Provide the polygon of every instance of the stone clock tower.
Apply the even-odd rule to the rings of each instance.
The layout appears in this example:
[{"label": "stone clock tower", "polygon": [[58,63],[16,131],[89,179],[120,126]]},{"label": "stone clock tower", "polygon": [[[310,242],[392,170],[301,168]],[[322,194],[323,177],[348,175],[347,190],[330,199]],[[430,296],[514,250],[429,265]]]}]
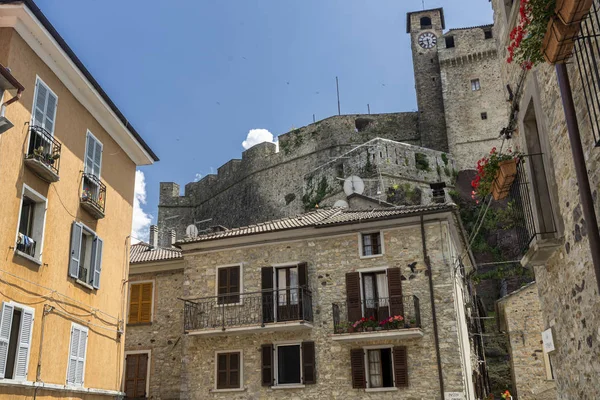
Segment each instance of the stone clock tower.
[{"label": "stone clock tower", "polygon": [[443,38],[443,31],[445,24],[442,8],[407,13],[407,31],[411,36],[411,44],[413,59],[417,100],[419,115],[419,130],[421,138],[421,146],[441,151],[448,152],[448,145],[440,69],[438,54],[438,46]]}]

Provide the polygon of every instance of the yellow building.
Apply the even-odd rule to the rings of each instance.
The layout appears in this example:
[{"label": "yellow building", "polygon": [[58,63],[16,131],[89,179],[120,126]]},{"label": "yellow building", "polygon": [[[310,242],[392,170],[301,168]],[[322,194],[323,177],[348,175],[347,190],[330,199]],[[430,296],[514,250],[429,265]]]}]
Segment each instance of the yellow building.
[{"label": "yellow building", "polygon": [[136,166],[153,164],[157,157],[125,118],[32,1],[0,0],[0,95],[3,106],[0,118],[0,241],[0,399],[48,398],[108,398],[121,395],[124,352],[123,322],[126,305],[128,262]]}]

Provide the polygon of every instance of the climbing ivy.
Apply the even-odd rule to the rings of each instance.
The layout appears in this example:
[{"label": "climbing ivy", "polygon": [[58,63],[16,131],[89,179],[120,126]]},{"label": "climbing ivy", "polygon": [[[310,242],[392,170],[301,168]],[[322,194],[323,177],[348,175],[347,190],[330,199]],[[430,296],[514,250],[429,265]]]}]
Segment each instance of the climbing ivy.
[{"label": "climbing ivy", "polygon": [[319,204],[326,196],[332,192],[332,188],[329,186],[326,178],[322,177],[317,186],[316,191],[312,183],[312,178],[309,178],[307,183],[308,189],[306,193],[304,194],[302,200],[306,211],[316,208]]}]

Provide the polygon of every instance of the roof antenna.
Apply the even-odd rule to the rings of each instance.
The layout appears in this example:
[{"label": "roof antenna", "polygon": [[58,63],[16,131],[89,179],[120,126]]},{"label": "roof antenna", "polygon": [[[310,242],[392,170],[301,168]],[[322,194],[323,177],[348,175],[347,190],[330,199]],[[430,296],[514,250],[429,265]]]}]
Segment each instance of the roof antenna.
[{"label": "roof antenna", "polygon": [[424,9],[425,11],[425,0],[422,0],[423,11]]}]

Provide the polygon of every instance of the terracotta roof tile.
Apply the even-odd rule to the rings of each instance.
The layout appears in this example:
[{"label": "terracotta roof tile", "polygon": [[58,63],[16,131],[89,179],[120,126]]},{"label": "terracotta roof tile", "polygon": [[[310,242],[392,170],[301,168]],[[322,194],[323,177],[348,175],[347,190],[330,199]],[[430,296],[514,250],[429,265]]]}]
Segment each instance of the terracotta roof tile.
[{"label": "terracotta roof tile", "polygon": [[160,247],[154,248],[146,243],[140,242],[132,245],[130,248],[130,263],[134,264],[135,263],[152,262],[182,259],[183,257],[180,249],[172,248],[164,248]]}]

